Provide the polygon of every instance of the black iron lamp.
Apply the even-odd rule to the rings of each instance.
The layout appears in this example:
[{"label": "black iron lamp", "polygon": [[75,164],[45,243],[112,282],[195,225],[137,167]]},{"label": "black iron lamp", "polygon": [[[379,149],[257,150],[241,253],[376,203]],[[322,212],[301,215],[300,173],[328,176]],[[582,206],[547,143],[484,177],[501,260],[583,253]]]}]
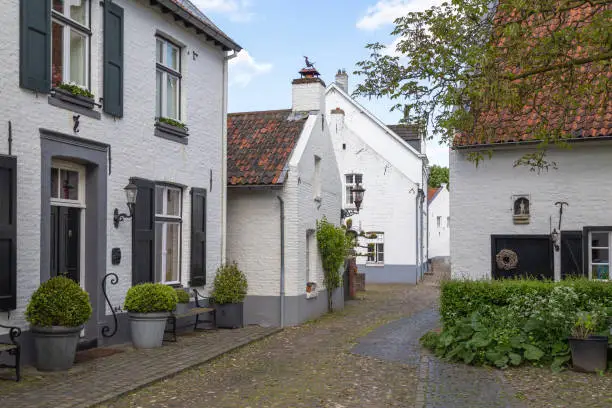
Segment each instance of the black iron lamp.
[{"label": "black iron lamp", "polygon": [[113,221],[115,228],[118,228],[120,222],[121,222],[128,218],[132,218],[134,214],[134,209],[136,201],[138,190],[137,186],[130,182],[124,189],[125,191],[128,209],[129,209],[129,214],[119,213],[119,209],[115,208],[114,213],[114,219]]},{"label": "black iron lamp", "polygon": [[355,205],[355,210],[351,209],[341,209],[341,219],[344,219],[352,215],[358,214],[362,203],[365,190],[359,183],[350,190],[353,198],[353,202]]}]

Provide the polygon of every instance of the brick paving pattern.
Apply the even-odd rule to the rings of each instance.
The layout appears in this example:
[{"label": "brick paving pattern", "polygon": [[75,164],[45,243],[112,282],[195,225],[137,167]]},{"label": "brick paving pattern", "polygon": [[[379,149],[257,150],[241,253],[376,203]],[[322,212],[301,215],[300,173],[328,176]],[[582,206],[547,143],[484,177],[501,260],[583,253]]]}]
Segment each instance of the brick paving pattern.
[{"label": "brick paving pattern", "polygon": [[60,408],[92,406],[176,374],[189,368],[206,362],[227,352],[278,332],[278,329],[252,326],[242,329],[198,332],[178,337],[178,343],[164,343],[163,348],[147,350],[138,350],[125,346],[125,352],[75,365],[70,371],[59,373],[40,373],[29,367],[24,371],[24,380],[19,383],[0,380],[0,407],[16,408],[21,407],[35,408],[49,407]]}]

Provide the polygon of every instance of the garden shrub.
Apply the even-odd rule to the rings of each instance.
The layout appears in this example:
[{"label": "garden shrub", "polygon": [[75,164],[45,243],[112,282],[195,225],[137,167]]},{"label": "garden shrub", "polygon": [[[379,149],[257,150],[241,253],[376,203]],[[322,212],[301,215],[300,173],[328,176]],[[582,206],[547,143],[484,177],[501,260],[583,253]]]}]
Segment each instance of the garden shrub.
[{"label": "garden shrub", "polygon": [[517,366],[526,361],[549,365],[556,371],[570,360],[567,340],[583,312],[589,312],[597,324],[593,331],[604,334],[608,331],[607,323],[612,307],[612,284],[582,280],[566,281],[558,283],[529,280],[503,280],[487,282],[451,281],[442,284],[441,309],[443,328],[440,334],[428,334],[422,338],[422,344],[431,349],[439,356],[469,364],[485,364],[505,368],[511,365]]},{"label": "garden shrub", "polygon": [[78,327],[85,323],[90,317],[92,313],[92,308],[89,301],[89,294],[81,288],[78,283],[66,277],[59,276],[51,279],[43,283],[33,294],[26,310],[26,318],[28,322],[34,326],[46,327],[53,326]]},{"label": "garden shrub", "polygon": [[245,274],[240,270],[235,262],[234,263],[220,266],[217,270],[213,286],[212,297],[216,304],[220,304],[239,303],[243,302],[246,296],[248,288],[248,284]]},{"label": "garden shrub", "polygon": [[178,302],[178,303],[185,304],[189,303],[190,299],[188,292],[185,291],[185,290],[178,288],[177,287],[176,291]]},{"label": "garden shrub", "polygon": [[346,234],[345,230],[327,221],[327,219],[317,220],[316,238],[324,272],[324,282],[326,287],[328,298],[328,310],[333,312],[333,291],[342,285],[342,278],[341,269],[348,254],[353,245],[353,241],[351,237]]},{"label": "garden shrub", "polygon": [[125,301],[125,308],[128,312],[137,313],[152,313],[169,312],[174,310],[178,301],[178,297],[175,289],[169,286],[159,283],[145,283],[133,286],[128,290]]}]

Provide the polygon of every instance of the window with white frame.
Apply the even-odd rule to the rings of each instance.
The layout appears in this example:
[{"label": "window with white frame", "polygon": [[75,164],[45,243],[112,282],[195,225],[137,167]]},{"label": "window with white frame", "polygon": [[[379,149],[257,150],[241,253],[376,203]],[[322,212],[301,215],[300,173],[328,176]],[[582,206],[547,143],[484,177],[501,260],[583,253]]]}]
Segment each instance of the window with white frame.
[{"label": "window with white frame", "polygon": [[610,255],[612,239],[612,231],[591,231],[589,234],[589,278],[597,280],[610,280]]},{"label": "window with white frame", "polygon": [[368,251],[367,256],[367,263],[376,264],[384,264],[384,235],[382,232],[366,234],[366,237],[372,237],[367,239],[367,247]]},{"label": "window with white frame", "polygon": [[181,75],[181,48],[164,38],[156,36],[156,117],[162,117],[180,121]]},{"label": "window with white frame", "polygon": [[55,87],[63,83],[75,84],[83,88],[89,89],[89,48],[91,32],[89,28],[89,0],[52,0],[52,38],[51,42],[52,84]]},{"label": "window with white frame", "polygon": [[75,163],[59,161],[53,161],[51,172],[50,188],[51,192],[51,202],[57,205],[74,206],[84,206],[85,200],[85,168]]},{"label": "window with white frame", "polygon": [[353,195],[350,191],[358,184],[363,184],[363,174],[358,174],[352,173],[354,174],[345,174],[345,186],[346,196],[345,200],[346,204],[350,206],[354,206]]},{"label": "window with white frame", "polygon": [[182,216],[182,188],[163,185],[157,185],[155,195],[155,233],[156,253],[155,271],[156,281],[169,284],[180,283],[180,259]]}]

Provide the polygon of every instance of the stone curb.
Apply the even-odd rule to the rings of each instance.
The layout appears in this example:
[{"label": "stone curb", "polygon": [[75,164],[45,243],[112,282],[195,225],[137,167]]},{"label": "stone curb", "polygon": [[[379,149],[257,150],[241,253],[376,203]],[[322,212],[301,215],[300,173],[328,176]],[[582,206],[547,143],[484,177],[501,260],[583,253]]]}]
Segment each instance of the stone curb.
[{"label": "stone curb", "polygon": [[237,343],[235,343],[212,356],[208,356],[204,359],[191,362],[184,365],[177,369],[163,373],[157,376],[151,377],[139,382],[130,384],[129,388],[120,389],[101,397],[95,398],[83,404],[66,405],[67,407],[78,408],[90,408],[97,407],[105,403],[111,402],[125,395],[143,388],[154,383],[173,377],[189,369],[199,366],[217,359],[230,352],[251,344],[255,343],[282,331],[282,328],[277,328],[270,331],[249,337]]}]

